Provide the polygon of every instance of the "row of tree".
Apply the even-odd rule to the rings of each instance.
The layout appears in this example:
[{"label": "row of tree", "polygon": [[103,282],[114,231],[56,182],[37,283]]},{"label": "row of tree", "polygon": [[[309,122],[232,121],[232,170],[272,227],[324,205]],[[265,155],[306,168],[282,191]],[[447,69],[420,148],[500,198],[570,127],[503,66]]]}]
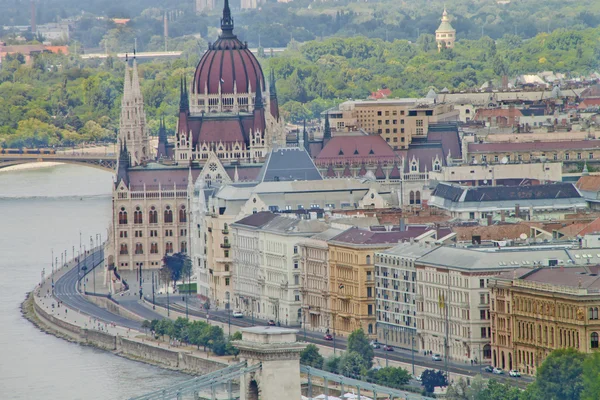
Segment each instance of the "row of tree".
[{"label": "row of tree", "polygon": [[203,347],[204,351],[209,350],[218,356],[227,355],[237,355],[240,351],[232,345],[232,341],[241,340],[241,332],[236,332],[229,338],[225,338],[222,328],[202,321],[191,321],[181,317],[174,321],[169,319],[155,320],[150,321],[146,320],[142,323],[142,328],[149,331],[155,338],[160,338],[164,339],[167,335],[171,340],[175,340],[180,342],[197,346],[198,348]]}]

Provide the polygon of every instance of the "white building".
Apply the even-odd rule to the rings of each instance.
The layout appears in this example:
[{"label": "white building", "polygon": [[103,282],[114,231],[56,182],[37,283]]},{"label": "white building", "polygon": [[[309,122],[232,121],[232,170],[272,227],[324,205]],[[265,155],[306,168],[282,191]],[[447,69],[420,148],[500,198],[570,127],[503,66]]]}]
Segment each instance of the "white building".
[{"label": "white building", "polygon": [[379,342],[394,346],[410,349],[419,350],[419,342],[417,338],[416,279],[415,260],[431,252],[435,247],[423,242],[417,243],[412,240],[375,254],[375,279],[377,330],[377,338]]},{"label": "white building", "polygon": [[193,269],[197,284],[197,292],[203,300],[209,299],[210,295],[210,285],[207,261],[207,254],[206,243],[207,239],[205,227],[205,218],[206,210],[204,184],[203,178],[199,177],[193,187],[191,184],[192,180],[190,172],[189,184],[191,187],[188,190],[190,194],[190,222],[188,232],[188,243],[190,243],[190,257],[192,261]]},{"label": "white building", "polygon": [[253,315],[262,319],[273,320],[284,325],[299,325],[302,319],[300,253],[298,244],[302,238],[311,236],[328,228],[327,224],[321,221],[290,218],[268,212],[257,212],[230,225],[233,235],[234,261],[234,281],[233,306],[249,316]]}]

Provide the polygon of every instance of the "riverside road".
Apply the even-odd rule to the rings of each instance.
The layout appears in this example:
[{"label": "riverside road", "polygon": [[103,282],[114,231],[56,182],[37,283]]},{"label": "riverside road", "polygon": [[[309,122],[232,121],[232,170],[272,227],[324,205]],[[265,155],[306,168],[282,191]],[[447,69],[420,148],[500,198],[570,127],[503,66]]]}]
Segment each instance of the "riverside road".
[{"label": "riverside road", "polygon": [[[82,260],[79,268],[73,268],[55,282],[55,296],[66,306],[96,319],[124,327],[142,331],[140,322],[110,312],[87,300],[78,288],[78,275],[82,276],[80,286],[90,289],[93,282],[90,273],[100,264],[104,257],[103,250],[98,250]],[[482,371],[485,365],[473,365],[449,361],[448,368],[450,374],[455,373],[472,376],[481,373],[487,378],[494,378],[500,381],[509,382],[523,388],[534,380],[528,377],[512,378],[505,375],[494,375]],[[113,300],[129,311],[145,319],[160,319],[165,318],[146,305],[135,295],[115,296]],[[256,325],[267,325],[267,321],[254,318],[252,323],[251,315],[243,318],[233,318],[227,314],[226,309],[208,311],[210,321],[214,321],[224,324],[225,328],[229,322],[232,326],[245,327]],[[164,295],[156,295],[155,300],[155,306],[185,314],[186,310],[185,296],[179,295],[172,295],[168,298]],[[375,349],[375,355],[381,359],[386,359],[411,364],[413,357],[410,350],[394,348],[394,352],[387,352],[380,349]],[[333,348],[334,342],[324,340],[322,332],[304,331],[300,328],[293,326],[299,330],[297,339]],[[435,369],[445,369],[444,361],[433,362],[431,357],[414,352],[414,365]],[[187,304],[187,311],[190,316],[206,319],[207,315],[200,302],[190,297]],[[335,338],[335,349],[342,350],[347,347],[347,339],[340,337]],[[152,298],[145,297],[150,303]]]}]

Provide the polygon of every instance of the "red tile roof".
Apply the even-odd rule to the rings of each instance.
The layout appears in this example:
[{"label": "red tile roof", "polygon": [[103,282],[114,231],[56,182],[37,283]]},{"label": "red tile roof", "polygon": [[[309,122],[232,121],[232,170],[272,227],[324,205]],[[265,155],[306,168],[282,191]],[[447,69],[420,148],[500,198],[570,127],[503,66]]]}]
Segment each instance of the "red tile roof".
[{"label": "red tile roof", "polygon": [[575,185],[579,190],[586,191],[600,191],[600,176],[589,175],[589,176],[581,176]]},{"label": "red tile roof", "polygon": [[392,162],[397,160],[397,157],[393,150],[381,136],[377,135],[367,135],[363,136],[337,136],[328,141],[315,160],[317,165],[326,165],[331,163],[344,162],[360,163],[363,162]]}]

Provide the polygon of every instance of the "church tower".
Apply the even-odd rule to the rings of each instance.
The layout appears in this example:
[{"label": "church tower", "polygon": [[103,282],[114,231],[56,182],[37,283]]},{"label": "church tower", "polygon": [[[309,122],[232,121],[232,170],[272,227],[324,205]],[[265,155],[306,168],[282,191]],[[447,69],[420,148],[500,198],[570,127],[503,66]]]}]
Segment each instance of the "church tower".
[{"label": "church tower", "polygon": [[134,56],[133,66],[130,68],[127,62],[124,83],[124,88],[121,109],[121,113],[119,135],[119,144],[122,145],[127,142],[131,157],[131,167],[138,165],[151,159],[151,151],[147,129],[144,109],[143,98],[140,88],[136,61]]},{"label": "church tower", "polygon": [[443,47],[448,48],[453,48],[455,43],[456,35],[456,30],[451,26],[449,17],[446,9],[444,8],[440,26],[436,31],[436,40],[438,47],[439,52]]}]

